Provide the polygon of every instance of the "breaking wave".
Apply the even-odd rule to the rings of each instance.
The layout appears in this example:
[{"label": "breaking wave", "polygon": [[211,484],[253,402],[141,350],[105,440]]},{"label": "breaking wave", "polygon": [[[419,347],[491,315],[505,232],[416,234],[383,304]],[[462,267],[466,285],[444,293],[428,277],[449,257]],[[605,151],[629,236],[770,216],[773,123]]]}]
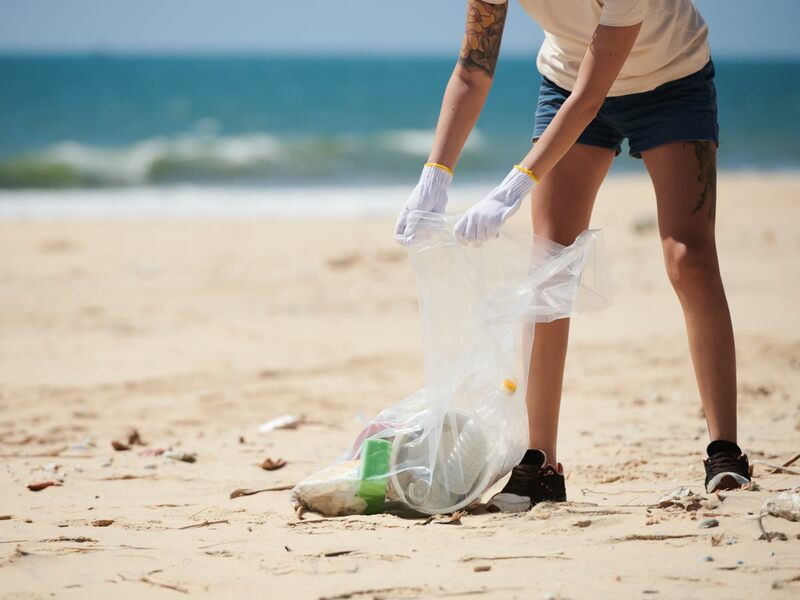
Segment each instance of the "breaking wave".
[{"label": "breaking wave", "polygon": [[[59,142],[34,153],[0,158],[0,188],[43,188],[90,187],[211,182],[281,184],[297,182],[329,182],[358,176],[359,180],[387,181],[398,179],[398,170],[418,164],[427,156],[433,140],[433,130],[388,130],[370,134],[292,135],[277,136],[265,133],[226,135],[195,133],[145,139],[126,146],[104,147],[69,141]],[[480,133],[475,131],[465,149],[466,159],[480,154],[483,145]]]}]

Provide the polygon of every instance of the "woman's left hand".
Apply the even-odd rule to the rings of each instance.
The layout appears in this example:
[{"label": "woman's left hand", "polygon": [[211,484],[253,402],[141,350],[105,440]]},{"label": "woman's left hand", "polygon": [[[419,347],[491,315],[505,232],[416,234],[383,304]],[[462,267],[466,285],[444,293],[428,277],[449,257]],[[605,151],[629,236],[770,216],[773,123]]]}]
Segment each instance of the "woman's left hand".
[{"label": "woman's left hand", "polygon": [[479,244],[487,240],[498,237],[501,226],[518,210],[526,194],[532,189],[536,182],[535,176],[523,168],[516,166],[506,177],[500,185],[492,190],[484,199],[468,209],[457,222],[454,228],[454,234],[457,240],[463,244]]}]

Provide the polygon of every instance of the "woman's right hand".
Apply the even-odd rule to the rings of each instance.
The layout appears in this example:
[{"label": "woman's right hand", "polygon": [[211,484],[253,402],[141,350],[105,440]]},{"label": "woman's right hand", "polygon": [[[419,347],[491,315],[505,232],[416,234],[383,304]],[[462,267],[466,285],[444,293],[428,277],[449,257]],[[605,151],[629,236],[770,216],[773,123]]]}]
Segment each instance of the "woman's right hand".
[{"label": "woman's right hand", "polygon": [[395,238],[398,243],[405,245],[413,241],[413,237],[419,222],[419,215],[415,215],[412,211],[423,211],[437,213],[444,213],[448,200],[447,192],[453,178],[452,169],[436,163],[426,163],[422,171],[419,181],[401,210],[395,228]]}]

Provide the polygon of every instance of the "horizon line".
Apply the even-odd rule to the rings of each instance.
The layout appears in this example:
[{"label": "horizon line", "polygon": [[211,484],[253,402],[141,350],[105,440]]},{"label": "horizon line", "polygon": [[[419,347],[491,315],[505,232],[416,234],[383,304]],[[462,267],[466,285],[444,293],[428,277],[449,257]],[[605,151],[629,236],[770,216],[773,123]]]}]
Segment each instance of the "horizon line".
[{"label": "horizon line", "polygon": [[[345,49],[333,50],[311,49],[307,50],[295,49],[289,50],[273,48],[246,49],[242,48],[209,49],[195,48],[84,48],[28,48],[0,47],[0,57],[111,57],[173,57],[177,58],[226,57],[234,58],[241,57],[324,58],[357,58],[361,59],[402,58],[457,59],[458,51],[430,50],[409,50]],[[800,62],[800,55],[788,53],[775,52],[751,53],[720,52],[712,54],[716,58],[731,59],[753,62],[766,59]],[[531,52],[515,49],[502,53],[500,58],[525,59],[535,59],[539,48]]]}]

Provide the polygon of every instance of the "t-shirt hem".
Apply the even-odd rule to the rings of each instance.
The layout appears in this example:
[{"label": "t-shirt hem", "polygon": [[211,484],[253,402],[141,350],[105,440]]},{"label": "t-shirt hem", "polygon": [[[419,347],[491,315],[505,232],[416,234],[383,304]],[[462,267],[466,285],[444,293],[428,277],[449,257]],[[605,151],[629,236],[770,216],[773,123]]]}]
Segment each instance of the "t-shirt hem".
[{"label": "t-shirt hem", "polygon": [[[613,84],[607,97],[614,97],[646,92],[650,91],[666,83],[677,80],[692,74],[703,68],[710,61],[710,52],[707,51],[682,61],[683,68],[670,71],[652,79],[648,78],[646,83],[622,85]],[[542,76],[547,78],[560,87],[571,92],[575,83],[574,79],[565,77],[563,73],[558,72],[545,64],[540,64],[538,70]]]},{"label": "t-shirt hem", "polygon": [[636,16],[638,17],[626,18],[610,18],[612,17],[601,18],[598,24],[600,25],[614,27],[622,27],[635,25],[644,22],[644,16]]}]

